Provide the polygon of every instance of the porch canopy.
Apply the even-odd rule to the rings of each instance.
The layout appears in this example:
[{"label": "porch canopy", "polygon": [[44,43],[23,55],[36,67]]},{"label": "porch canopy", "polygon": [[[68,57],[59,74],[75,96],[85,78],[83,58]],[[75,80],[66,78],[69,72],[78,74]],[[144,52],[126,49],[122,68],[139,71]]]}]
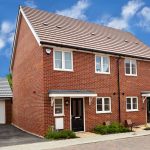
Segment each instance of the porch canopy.
[{"label": "porch canopy", "polygon": [[141,93],[143,97],[150,97],[150,91],[142,91]]},{"label": "porch canopy", "polygon": [[49,90],[49,97],[96,97],[97,95],[95,92],[86,90]]}]

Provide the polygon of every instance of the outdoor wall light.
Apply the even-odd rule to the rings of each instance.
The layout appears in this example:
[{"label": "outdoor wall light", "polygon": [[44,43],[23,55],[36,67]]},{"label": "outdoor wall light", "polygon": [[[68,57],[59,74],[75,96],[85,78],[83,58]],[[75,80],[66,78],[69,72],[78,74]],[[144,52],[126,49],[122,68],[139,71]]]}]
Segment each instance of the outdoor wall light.
[{"label": "outdoor wall light", "polygon": [[116,95],[116,92],[113,92],[113,95]]},{"label": "outdoor wall light", "polygon": [[45,50],[48,55],[50,54],[53,49],[54,48],[46,48],[46,50]]},{"label": "outdoor wall light", "polygon": [[69,106],[67,105],[69,105],[69,100],[65,100],[65,105]]}]

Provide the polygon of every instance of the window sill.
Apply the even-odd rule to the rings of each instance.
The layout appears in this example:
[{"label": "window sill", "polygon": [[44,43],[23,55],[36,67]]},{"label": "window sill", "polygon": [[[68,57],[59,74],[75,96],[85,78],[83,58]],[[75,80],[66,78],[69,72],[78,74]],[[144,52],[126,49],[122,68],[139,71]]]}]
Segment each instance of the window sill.
[{"label": "window sill", "polygon": [[135,74],[124,74],[127,76],[133,77],[137,77],[137,74],[133,75]]},{"label": "window sill", "polygon": [[138,112],[140,110],[126,110],[126,112]]},{"label": "window sill", "polygon": [[54,117],[65,117],[65,115],[54,115]]},{"label": "window sill", "polygon": [[97,74],[104,74],[109,75],[110,73],[111,72],[106,73],[108,72],[94,72]]},{"label": "window sill", "polygon": [[74,70],[67,70],[57,69],[53,69],[56,71],[69,72],[74,72]]},{"label": "window sill", "polygon": [[102,111],[104,112],[96,112],[96,114],[111,114],[113,112],[109,111],[110,112],[106,112]]}]

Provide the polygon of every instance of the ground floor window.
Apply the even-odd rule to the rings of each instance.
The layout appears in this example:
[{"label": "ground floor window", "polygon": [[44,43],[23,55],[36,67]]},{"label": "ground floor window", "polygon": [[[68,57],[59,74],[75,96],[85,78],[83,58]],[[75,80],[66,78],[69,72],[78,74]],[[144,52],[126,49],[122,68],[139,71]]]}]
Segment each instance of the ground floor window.
[{"label": "ground floor window", "polygon": [[111,111],[111,98],[109,97],[97,97],[96,102],[96,113],[110,113]]},{"label": "ground floor window", "polygon": [[64,105],[63,98],[55,98],[54,105],[54,116],[60,116],[64,115]]},{"label": "ground floor window", "polygon": [[138,98],[136,97],[127,97],[126,100],[126,110],[129,111],[138,111]]}]

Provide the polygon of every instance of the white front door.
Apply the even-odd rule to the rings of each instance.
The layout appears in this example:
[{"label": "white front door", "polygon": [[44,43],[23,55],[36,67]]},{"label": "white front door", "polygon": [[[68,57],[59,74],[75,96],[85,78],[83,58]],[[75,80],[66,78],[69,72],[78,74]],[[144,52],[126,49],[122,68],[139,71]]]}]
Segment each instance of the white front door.
[{"label": "white front door", "polygon": [[5,118],[5,101],[1,101],[0,99],[0,124],[5,124],[6,120],[5,122],[6,119]]}]

